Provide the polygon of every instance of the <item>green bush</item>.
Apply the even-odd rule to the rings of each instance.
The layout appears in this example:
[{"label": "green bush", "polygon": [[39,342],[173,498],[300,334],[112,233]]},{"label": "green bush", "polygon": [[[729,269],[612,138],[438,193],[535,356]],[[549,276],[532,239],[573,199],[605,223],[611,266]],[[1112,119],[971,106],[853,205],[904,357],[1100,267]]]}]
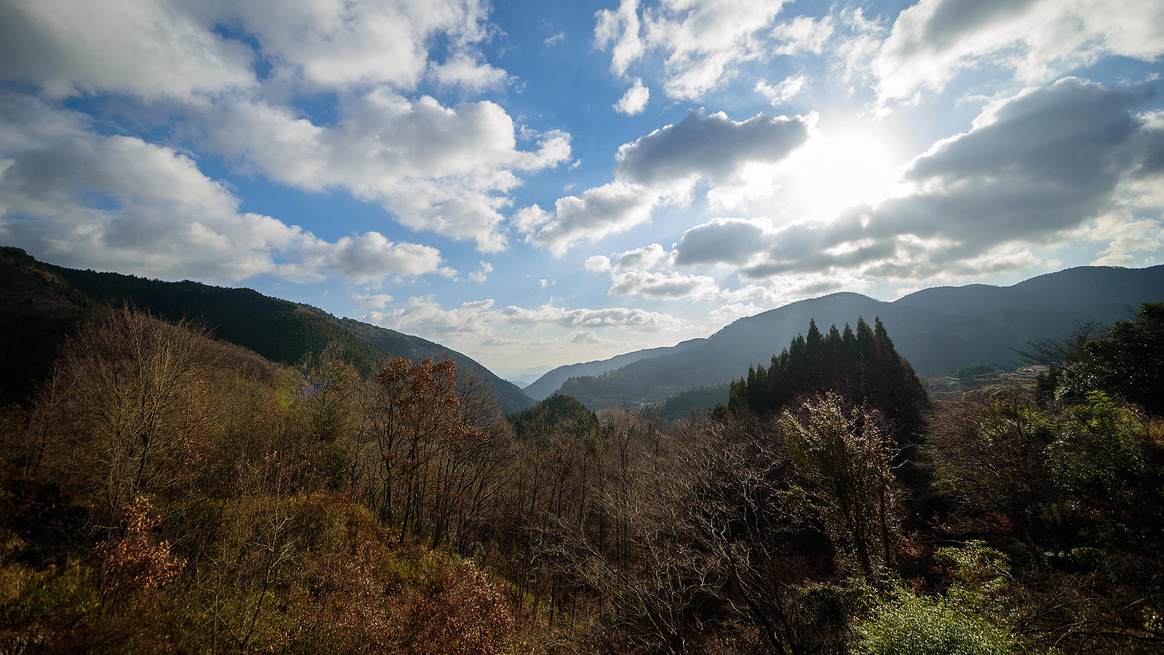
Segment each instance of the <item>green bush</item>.
[{"label": "green bush", "polygon": [[1007,630],[940,597],[918,596],[902,590],[895,598],[876,607],[871,618],[857,628],[858,637],[852,652],[863,655],[1004,655],[1015,650],[1016,640]]}]

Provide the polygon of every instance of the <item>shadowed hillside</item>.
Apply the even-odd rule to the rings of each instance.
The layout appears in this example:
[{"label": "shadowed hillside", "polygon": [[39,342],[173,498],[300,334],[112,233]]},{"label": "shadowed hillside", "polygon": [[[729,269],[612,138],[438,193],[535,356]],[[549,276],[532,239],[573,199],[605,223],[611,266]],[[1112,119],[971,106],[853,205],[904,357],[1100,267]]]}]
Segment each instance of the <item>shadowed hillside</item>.
[{"label": "shadowed hillside", "polygon": [[[189,281],[167,282],[118,274],[76,270],[40,263],[17,249],[5,249],[4,266],[13,269],[13,274],[5,276],[4,302],[27,312],[39,312],[39,321],[51,324],[21,337],[46,341],[38,350],[47,349],[67,331],[61,322],[78,316],[83,306],[127,304],[171,321],[189,320],[206,326],[217,338],[249,348],[273,361],[294,365],[330,346],[363,375],[371,375],[397,355],[416,362],[428,358],[454,360],[460,369],[473,371],[489,383],[506,413],[526,408],[533,402],[516,386],[501,379],[470,358],[431,341],[353,320],[337,318],[317,308],[270,297],[249,289],[222,288]],[[15,320],[14,325],[27,324],[28,317],[15,318],[10,311],[5,320]],[[27,382],[13,381],[8,387],[26,390]],[[8,360],[19,355],[6,353]]]}]

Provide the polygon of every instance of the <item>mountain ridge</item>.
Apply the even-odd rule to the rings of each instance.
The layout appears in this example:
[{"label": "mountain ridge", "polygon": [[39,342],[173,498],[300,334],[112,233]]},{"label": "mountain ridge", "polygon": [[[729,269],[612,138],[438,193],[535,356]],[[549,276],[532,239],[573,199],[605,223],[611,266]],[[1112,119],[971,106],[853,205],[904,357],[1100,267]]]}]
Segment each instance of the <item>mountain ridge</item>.
[{"label": "mountain ridge", "polygon": [[[431,357],[453,359],[461,370],[470,370],[484,378],[493,390],[504,412],[511,413],[529,407],[534,402],[514,385],[502,379],[471,358],[443,345],[412,335],[346,318],[339,318],[313,306],[264,295],[251,289],[219,287],[191,281],[169,282],[114,273],[72,269],[38,261],[19,249],[3,247],[0,256],[6,267],[27,272],[24,276],[9,275],[4,287],[19,279],[26,291],[10,290],[3,294],[14,306],[26,306],[19,296],[38,284],[31,279],[41,276],[43,285],[49,285],[51,279],[62,280],[65,286],[52,290],[56,295],[76,303],[76,294],[68,295],[71,289],[96,303],[116,306],[126,303],[170,321],[190,320],[203,325],[217,338],[245,347],[273,361],[294,366],[330,345],[337,347],[343,357],[365,375],[374,375],[383,364],[397,356],[417,361]],[[54,324],[56,330],[51,340],[44,340],[46,348],[62,338],[64,327]],[[15,323],[10,329],[20,329]]]},{"label": "mountain ridge", "polygon": [[[705,338],[686,341],[681,353],[676,346],[639,351],[587,364],[600,375],[579,376],[563,381],[557,392],[573,395],[594,408],[622,402],[659,402],[672,394],[699,386],[723,384],[742,375],[750,365],[764,364],[796,335],[806,332],[810,318],[824,331],[831,325],[855,324],[858,317],[883,319],[900,351],[922,375],[933,375],[973,363],[988,362],[1008,369],[1021,363],[1017,351],[1035,339],[1064,337],[1079,325],[1092,321],[1107,325],[1125,317],[1143,301],[1164,300],[1164,265],[1134,269],[1115,267],[1076,267],[1036,276],[1008,286],[978,284],[925,288],[889,302],[846,291],[803,300],[737,320]],[[616,367],[618,357],[648,353]]]}]

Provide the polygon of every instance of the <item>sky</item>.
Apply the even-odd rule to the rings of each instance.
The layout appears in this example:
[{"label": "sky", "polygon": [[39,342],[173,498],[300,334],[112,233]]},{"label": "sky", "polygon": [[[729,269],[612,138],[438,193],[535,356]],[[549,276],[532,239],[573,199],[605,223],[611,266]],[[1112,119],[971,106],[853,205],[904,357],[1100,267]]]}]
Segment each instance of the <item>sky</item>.
[{"label": "sky", "polygon": [[620,0],[563,2],[442,0],[0,0],[0,240],[51,264],[252,289],[443,343],[511,379],[531,379],[539,370],[709,335],[734,320],[810,297],[850,290],[887,301],[931,286],[1013,282],[1080,264],[1142,267],[1164,262],[1164,0],[947,0],[838,2],[735,0]]}]

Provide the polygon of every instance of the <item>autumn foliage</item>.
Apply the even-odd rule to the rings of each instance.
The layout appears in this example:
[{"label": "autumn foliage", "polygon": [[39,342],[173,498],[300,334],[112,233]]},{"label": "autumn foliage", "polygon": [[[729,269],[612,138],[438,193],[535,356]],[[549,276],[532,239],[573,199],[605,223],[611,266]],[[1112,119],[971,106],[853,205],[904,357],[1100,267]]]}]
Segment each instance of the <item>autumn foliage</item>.
[{"label": "autumn foliage", "polygon": [[[1154,653],[1164,642],[1164,590],[1159,575],[1164,544],[1164,433],[1152,398],[1112,372],[1127,357],[1150,362],[1158,310],[1148,306],[1141,317],[1075,347],[1071,359],[1036,383],[973,389],[932,403],[880,323],[808,335],[731,387],[728,407],[663,426],[627,407],[592,412],[570,398],[554,397],[507,421],[482,381],[448,361],[385,361],[376,376],[363,376],[335,350],[325,348],[290,369],[213,338],[194,324],[171,324],[129,309],[110,311],[73,333],[35,395],[0,414],[0,652],[400,653],[474,655],[573,653]],[[1141,370],[1135,379],[1155,385],[1153,370]]]}]

